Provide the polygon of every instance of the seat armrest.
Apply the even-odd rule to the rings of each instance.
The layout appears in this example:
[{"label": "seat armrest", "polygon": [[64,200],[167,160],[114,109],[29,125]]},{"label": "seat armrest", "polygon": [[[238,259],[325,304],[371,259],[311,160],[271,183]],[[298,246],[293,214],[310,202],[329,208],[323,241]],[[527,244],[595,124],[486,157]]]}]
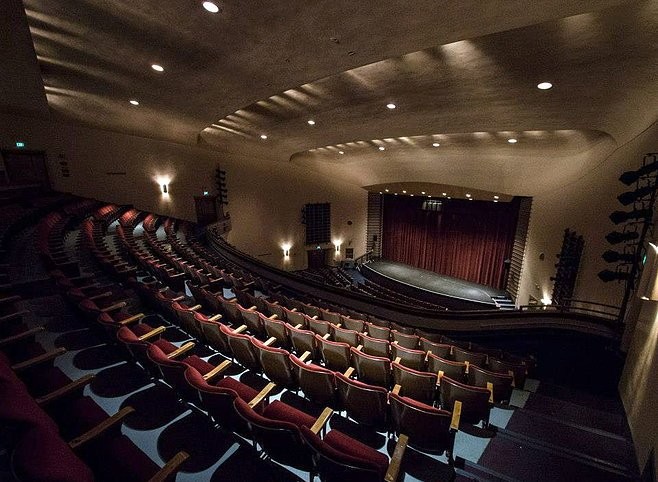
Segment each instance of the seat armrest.
[{"label": "seat armrest", "polygon": [[450,429],[455,431],[459,430],[460,421],[462,406],[462,401],[455,401],[453,408],[452,417],[450,427]]},{"label": "seat armrest", "polygon": [[399,395],[401,388],[402,388],[400,384],[395,384],[394,389],[393,387],[392,393],[396,395]]},{"label": "seat armrest", "polygon": [[8,337],[0,339],[0,347],[8,346],[8,345],[28,339],[45,329],[42,325],[22,332],[18,334]]},{"label": "seat armrest", "polygon": [[190,457],[188,453],[184,451],[180,451],[161,468],[154,476],[150,478],[148,482],[165,482],[168,478],[179,470],[181,465]]},{"label": "seat armrest", "polygon": [[348,367],[344,373],[343,374],[346,378],[350,378],[351,377],[355,370],[355,368],[353,367]]},{"label": "seat armrest", "polygon": [[264,345],[269,346],[273,345],[276,340],[277,340],[276,337],[269,337],[264,343]]},{"label": "seat armrest", "polygon": [[397,481],[402,463],[402,461],[408,442],[408,435],[400,434],[392,456],[390,461],[389,466],[384,479],[387,482],[393,482]]},{"label": "seat armrest", "polygon": [[311,352],[307,351],[306,351],[299,357],[300,361],[305,362],[311,356]]},{"label": "seat armrest", "polygon": [[65,348],[61,347],[50,351],[24,361],[19,363],[14,364],[11,368],[16,372],[28,369],[51,360],[61,355],[67,351]]},{"label": "seat armrest", "polygon": [[221,319],[222,317],[222,315],[220,314],[216,314],[214,315],[207,320],[210,321],[217,321]]},{"label": "seat armrest", "polygon": [[124,301],[121,302],[115,303],[115,304],[104,308],[99,311],[103,312],[103,313],[117,310],[126,306],[128,304]]},{"label": "seat armrest", "polygon": [[195,347],[195,343],[193,342],[187,342],[176,350],[168,354],[167,353],[167,358],[172,359],[173,359],[189,351]]},{"label": "seat armrest", "polygon": [[269,396],[269,393],[274,389],[276,385],[270,381],[260,392],[248,403],[251,408],[253,408],[257,405],[264,399]]},{"label": "seat armrest", "polygon": [[209,380],[226,370],[231,364],[231,360],[226,360],[221,363],[221,364],[217,366],[209,372],[204,375],[203,376],[204,380],[208,381]]},{"label": "seat armrest", "polygon": [[107,418],[83,434],[77,437],[69,442],[69,447],[74,450],[106,432],[111,428],[122,422],[124,418],[136,410],[132,407],[128,405],[112,416]]},{"label": "seat armrest", "polygon": [[310,427],[311,432],[317,435],[320,431],[324,429],[330,418],[334,414],[333,409],[329,407],[325,407],[325,408],[321,414],[316,420],[314,424]]},{"label": "seat armrest", "polygon": [[123,326],[125,326],[140,320],[145,317],[145,313],[140,313],[119,321],[118,323]]},{"label": "seat armrest", "polygon": [[80,378],[41,397],[34,399],[39,406],[42,406],[61,398],[75,391],[83,388],[95,378],[95,375],[91,374],[87,374]]},{"label": "seat armrest", "polygon": [[0,322],[8,321],[9,320],[22,317],[22,316],[27,314],[31,312],[28,310],[21,310],[6,315],[0,316]]},{"label": "seat armrest", "polygon": [[247,330],[248,327],[246,325],[242,325],[234,330],[233,331],[234,333],[239,334]]},{"label": "seat armrest", "polygon": [[160,326],[138,337],[138,340],[142,341],[146,341],[165,332],[166,328],[162,326]]}]

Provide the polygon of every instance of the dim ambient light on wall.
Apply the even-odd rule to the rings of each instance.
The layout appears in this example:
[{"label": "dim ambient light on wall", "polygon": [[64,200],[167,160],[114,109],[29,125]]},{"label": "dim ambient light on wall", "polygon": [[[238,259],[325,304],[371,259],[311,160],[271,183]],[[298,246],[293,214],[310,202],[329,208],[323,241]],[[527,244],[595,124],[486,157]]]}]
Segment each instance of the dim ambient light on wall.
[{"label": "dim ambient light on wall", "polygon": [[646,252],[646,256],[637,292],[637,296],[644,300],[658,301],[658,247],[652,243],[649,243]]}]

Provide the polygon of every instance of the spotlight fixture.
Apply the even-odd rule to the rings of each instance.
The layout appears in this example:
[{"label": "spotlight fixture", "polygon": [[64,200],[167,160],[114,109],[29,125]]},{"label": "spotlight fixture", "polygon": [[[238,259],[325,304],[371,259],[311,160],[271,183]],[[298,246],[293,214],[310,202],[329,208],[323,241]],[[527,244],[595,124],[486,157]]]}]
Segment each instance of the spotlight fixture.
[{"label": "spotlight fixture", "polygon": [[640,235],[637,231],[632,231],[622,232],[614,231],[605,236],[606,240],[611,244],[618,244],[622,242],[631,241],[638,239]]},{"label": "spotlight fixture", "polygon": [[139,105],[139,101],[132,99],[133,100],[129,100],[129,103],[133,105],[133,106],[137,106]]},{"label": "spotlight fixture", "polygon": [[164,69],[161,65],[157,64],[152,64],[151,67],[154,70],[158,72],[163,72],[164,70]]},{"label": "spotlight fixture", "polygon": [[630,279],[630,272],[618,271],[604,270],[600,272],[599,271],[598,276],[601,280],[605,282],[609,282],[617,280],[618,281],[622,281]]},{"label": "spotlight fixture", "polygon": [[396,104],[392,103],[388,103],[386,106],[387,108],[392,110],[396,108]]},{"label": "spotlight fixture", "polygon": [[203,5],[204,9],[211,13],[217,13],[219,12],[219,8],[215,3],[208,1],[204,1],[202,5]]},{"label": "spotlight fixture", "polygon": [[612,250],[608,250],[603,253],[602,257],[606,262],[611,263],[616,263],[620,262],[625,263],[632,263],[635,259],[635,255],[631,253],[621,253]]},{"label": "spotlight fixture", "polygon": [[308,120],[307,123],[312,126],[315,125],[315,121],[311,119],[312,120]]},{"label": "spotlight fixture", "polygon": [[518,140],[514,138],[509,138],[507,142],[511,144],[514,144],[518,142]]},{"label": "spotlight fixture", "polygon": [[627,185],[630,185],[637,181],[641,177],[651,173],[658,170],[658,161],[654,161],[645,165],[639,169],[635,171],[629,171],[625,172],[619,177],[619,181]]},{"label": "spotlight fixture", "polygon": [[653,213],[651,209],[642,209],[640,210],[634,210],[629,212],[623,211],[615,211],[609,215],[609,219],[615,224],[620,224],[634,219],[641,220],[639,219],[647,220],[651,220]]},{"label": "spotlight fixture", "polygon": [[549,82],[542,82],[538,84],[537,83],[537,88],[541,90],[547,90],[552,88],[553,86],[553,84]]}]

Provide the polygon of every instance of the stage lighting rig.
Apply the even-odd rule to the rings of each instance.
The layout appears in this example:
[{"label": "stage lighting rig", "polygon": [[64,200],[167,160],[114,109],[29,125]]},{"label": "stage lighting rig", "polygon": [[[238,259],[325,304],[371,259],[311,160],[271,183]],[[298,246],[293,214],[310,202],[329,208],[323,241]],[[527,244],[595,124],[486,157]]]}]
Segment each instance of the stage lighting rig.
[{"label": "stage lighting rig", "polygon": [[605,269],[598,273],[598,277],[604,282],[619,281],[627,281],[631,279],[631,273],[623,271],[614,271]]},{"label": "stage lighting rig", "polygon": [[611,263],[616,263],[620,262],[629,264],[635,261],[635,253],[620,253],[616,251],[608,250],[603,253],[602,257],[606,262]]},{"label": "stage lighting rig", "polygon": [[658,171],[658,160],[655,159],[647,163],[639,169],[635,171],[628,171],[623,173],[619,178],[621,182],[627,185],[630,185],[638,181],[641,177],[646,176]]},{"label": "stage lighting rig", "polygon": [[638,239],[640,235],[637,231],[626,231],[624,232],[614,231],[605,236],[607,241],[611,244],[618,244],[624,242],[634,241]]},{"label": "stage lighting rig", "polygon": [[620,194],[617,198],[622,205],[626,206],[633,203],[637,201],[641,201],[648,196],[654,191],[655,187],[653,184],[647,184],[649,185],[636,189],[635,191],[631,191]]}]

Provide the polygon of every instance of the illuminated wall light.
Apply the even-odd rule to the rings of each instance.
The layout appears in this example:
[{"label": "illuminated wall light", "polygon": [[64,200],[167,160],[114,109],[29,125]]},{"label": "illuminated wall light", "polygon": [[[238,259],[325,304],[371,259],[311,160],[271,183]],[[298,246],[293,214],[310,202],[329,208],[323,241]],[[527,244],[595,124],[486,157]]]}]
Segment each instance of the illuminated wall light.
[{"label": "illuminated wall light", "polygon": [[448,193],[444,192],[443,191],[442,196],[447,196],[447,194]]},{"label": "illuminated wall light", "polygon": [[547,90],[552,88],[553,86],[553,84],[549,82],[542,82],[538,84],[537,83],[537,88],[541,90]]},{"label": "illuminated wall light", "polygon": [[315,121],[311,119],[312,120],[308,120],[307,123],[312,126],[315,125]]},{"label": "illuminated wall light", "polygon": [[345,154],[344,151],[340,150],[342,151],[339,151],[340,156],[341,155],[344,155]]},{"label": "illuminated wall light", "polygon": [[497,200],[498,198],[499,200],[499,196],[498,195],[494,195],[493,198]]},{"label": "illuminated wall light", "polygon": [[552,304],[552,300],[550,297],[546,296],[545,296],[541,298],[541,303],[546,306]]},{"label": "illuminated wall light", "polygon": [[292,246],[290,243],[285,243],[281,245],[281,247],[283,251],[284,258],[289,258],[290,254],[290,250]]},{"label": "illuminated wall light", "polygon": [[435,142],[431,145],[434,147],[439,147],[440,145],[440,143],[436,142]]},{"label": "illuminated wall light", "polygon": [[204,9],[211,13],[217,13],[219,12],[219,8],[215,3],[208,1],[204,1],[202,5],[203,5]]},{"label": "illuminated wall light", "polygon": [[168,188],[168,184],[162,184],[161,187],[161,191],[163,195],[167,195],[169,190]]},{"label": "illuminated wall light", "polygon": [[408,192],[405,190],[403,190],[402,193],[405,194]]},{"label": "illuminated wall light", "polygon": [[377,148],[381,151],[384,151],[385,149],[385,147],[381,146],[380,146]]},{"label": "illuminated wall light", "polygon": [[388,103],[386,106],[387,108],[392,110],[396,108],[396,105],[393,103]]},{"label": "illuminated wall light", "polygon": [[424,195],[427,193],[425,191],[421,191],[421,194]]},{"label": "illuminated wall light", "polygon": [[164,70],[164,69],[161,65],[157,64],[152,64],[151,67],[154,70],[158,72],[163,72]]},{"label": "illuminated wall light", "polygon": [[133,106],[137,106],[139,105],[139,101],[132,99],[133,100],[129,100],[129,103],[133,105]]},{"label": "illuminated wall light", "polygon": [[509,138],[507,142],[511,144],[514,144],[518,142],[518,140],[514,138]]},{"label": "illuminated wall light", "polygon": [[265,140],[269,137],[267,135],[263,134],[261,134],[260,137],[261,139]]},{"label": "illuminated wall light", "polygon": [[385,193],[386,191],[388,194],[389,190],[390,189],[385,189]]},{"label": "illuminated wall light", "polygon": [[472,195],[470,193],[466,193],[465,195],[467,198],[471,198]]}]

